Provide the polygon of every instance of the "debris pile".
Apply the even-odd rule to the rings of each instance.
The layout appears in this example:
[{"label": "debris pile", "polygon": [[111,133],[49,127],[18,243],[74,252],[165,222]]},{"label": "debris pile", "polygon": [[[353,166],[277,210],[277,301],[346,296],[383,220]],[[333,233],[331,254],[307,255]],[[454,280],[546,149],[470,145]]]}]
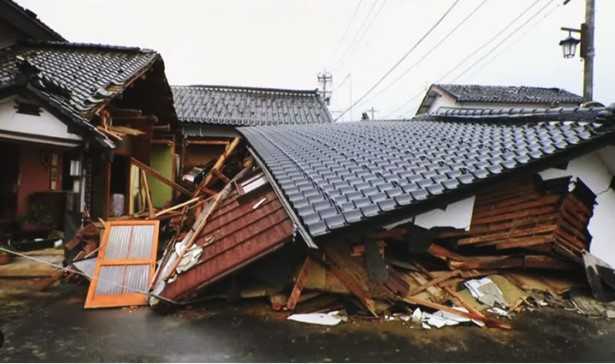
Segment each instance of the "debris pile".
[{"label": "debris pile", "polygon": [[[465,324],[509,329],[512,316],[521,310],[548,305],[575,307],[565,296],[577,288],[588,288],[584,265],[592,238],[587,229],[596,197],[581,181],[565,178],[543,181],[538,177],[504,182],[484,190],[475,196],[470,224],[467,229],[437,226],[428,229],[415,224],[409,219],[386,227],[376,226],[317,241],[315,246],[304,240],[300,230],[301,223],[265,170],[252,155],[237,153],[231,158],[237,144],[233,142],[210,168],[186,198],[160,211],[148,207],[144,220],[139,216],[120,217],[103,223],[86,225],[67,246],[73,267],[93,277],[86,303],[87,308],[148,304],[154,307],[189,304],[211,298],[242,299],[267,297],[273,310],[289,312],[288,320],[334,326],[346,320],[348,314],[416,322],[426,329]],[[159,238],[159,228],[172,233]]]}]

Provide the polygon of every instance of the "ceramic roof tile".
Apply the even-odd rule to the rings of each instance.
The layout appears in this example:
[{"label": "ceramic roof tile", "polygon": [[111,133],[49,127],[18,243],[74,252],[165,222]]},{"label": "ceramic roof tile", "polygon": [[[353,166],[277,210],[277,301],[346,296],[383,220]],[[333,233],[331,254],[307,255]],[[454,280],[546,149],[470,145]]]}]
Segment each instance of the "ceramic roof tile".
[{"label": "ceramic roof tile", "polygon": [[32,81],[42,94],[77,118],[82,118],[101,102],[123,91],[125,83],[152,64],[159,56],[156,52],[133,47],[108,46],[106,45],[62,42],[40,42],[28,41],[0,50],[0,87],[14,83],[23,76],[25,66],[35,76]]},{"label": "ceramic roof tile", "polygon": [[202,124],[236,126],[276,125],[285,124],[312,124],[331,123],[332,121],[329,111],[316,90],[290,90],[246,87],[195,85],[193,86],[173,86],[174,101],[179,120],[186,126],[192,127],[188,124]]},{"label": "ceramic roof tile", "polygon": [[[615,134],[614,120],[594,117],[587,120],[567,121],[554,120],[544,117],[542,121],[515,119],[515,122],[505,123],[469,118],[464,121],[457,118],[447,120],[444,116],[422,117],[412,121],[382,122],[378,121],[316,125],[245,127],[239,129],[278,182],[292,180],[293,184],[281,183],[281,188],[313,237],[324,235],[337,229],[418,204],[435,197],[465,188],[499,175],[516,171],[551,154],[568,150],[606,134]],[[379,189],[388,185],[394,193],[389,195]],[[533,152],[526,145],[533,145],[541,151]],[[496,120],[501,121],[504,115],[500,114]],[[305,187],[292,189],[289,185]]]},{"label": "ceramic roof tile", "polygon": [[523,86],[496,86],[474,85],[446,84],[433,85],[440,88],[450,94],[459,102],[509,103],[522,104],[545,104],[549,105],[566,104],[572,103],[579,104],[583,101],[581,96],[562,89],[556,88],[531,87]]}]

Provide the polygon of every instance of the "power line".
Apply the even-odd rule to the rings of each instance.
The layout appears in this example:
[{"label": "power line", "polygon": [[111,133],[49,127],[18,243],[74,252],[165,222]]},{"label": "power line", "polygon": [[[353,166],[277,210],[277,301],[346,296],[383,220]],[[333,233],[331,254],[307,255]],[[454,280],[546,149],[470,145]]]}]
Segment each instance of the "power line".
[{"label": "power line", "polygon": [[347,36],[352,24],[353,24],[356,17],[363,2],[363,0],[359,0],[357,3],[356,7],[355,7],[351,17],[342,35],[336,44],[331,55],[330,59],[334,57],[337,53],[337,50],[340,49],[342,44],[346,37]]},{"label": "power line", "polygon": [[343,86],[350,77],[351,75],[351,73],[347,73],[345,77],[343,78],[341,82],[334,87],[332,91],[333,92],[337,91],[341,86]]},{"label": "power line", "polygon": [[370,17],[376,6],[380,0],[374,0],[369,8],[367,13],[356,32],[354,37],[340,57],[334,64],[332,68],[333,69],[337,68],[338,65],[340,65],[348,53],[350,49],[352,49],[362,31],[365,27]]},{"label": "power line", "polygon": [[377,10],[375,14],[367,25],[365,29],[361,34],[355,45],[350,53],[350,55],[354,54],[355,51],[357,47],[358,47],[365,37],[365,36],[369,31],[384,8],[386,4],[387,0],[382,0],[380,4],[382,5],[377,9]]},{"label": "power line", "polygon": [[[505,33],[511,26],[526,14],[535,6],[542,0],[536,0],[532,3],[520,13],[511,21],[506,24],[500,31],[498,31],[495,35],[468,54],[459,62],[454,66],[434,83],[439,83],[459,68],[468,60],[473,56],[481,51],[495,40],[501,35]],[[394,112],[398,111],[404,108],[413,101],[414,97],[404,102],[400,107],[396,108]]]},{"label": "power line", "polygon": [[427,52],[418,60],[410,66],[404,70],[402,74],[375,94],[373,97],[376,97],[380,95],[403,79],[409,72],[417,66],[436,50],[441,45],[447,40],[464,24],[481,8],[485,5],[488,0],[484,0],[477,6],[442,38]]},{"label": "power line", "polygon": [[529,34],[529,31],[540,24],[554,13],[559,8],[564,5],[560,3],[547,12],[544,16],[530,26],[530,28],[519,37],[512,43],[510,43],[507,47],[483,64],[482,66],[470,73],[470,77],[471,76],[482,70],[488,66],[500,56],[508,51],[512,47],[517,44]]},{"label": "power line", "polygon": [[446,17],[455,7],[459,2],[461,0],[455,0],[449,8],[445,12],[429,30],[408,50],[406,52],[402,57],[379,78],[377,82],[368,89],[358,100],[353,103],[340,115],[335,119],[336,121],[349,111],[360,102],[367,96],[376,88],[398,67],[433,31]]},{"label": "power line", "polygon": [[438,83],[447,77],[459,68],[469,59],[481,51],[486,47],[496,40],[499,36],[503,34],[516,22],[530,11],[534,7],[542,0],[536,0],[526,8],[503,28],[486,42],[467,55],[464,59],[458,63],[450,70],[444,75],[438,79]]},{"label": "power line", "polygon": [[454,82],[458,80],[458,79],[462,77],[474,67],[485,59],[494,52],[509,39],[518,32],[547,8],[551,4],[556,0],[549,0],[547,3],[520,25],[504,38],[485,54],[474,62],[455,78],[451,81]]}]

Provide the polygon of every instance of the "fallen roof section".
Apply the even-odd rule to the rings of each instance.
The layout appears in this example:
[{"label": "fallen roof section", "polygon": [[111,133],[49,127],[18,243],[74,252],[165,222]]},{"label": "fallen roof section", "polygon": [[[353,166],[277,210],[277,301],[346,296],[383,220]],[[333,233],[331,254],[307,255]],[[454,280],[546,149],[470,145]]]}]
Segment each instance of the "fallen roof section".
[{"label": "fallen roof section", "polygon": [[180,122],[185,123],[204,124],[228,126],[247,126],[293,124],[315,124],[332,123],[332,118],[317,90],[298,90],[229,86],[193,85],[191,86],[172,86],[175,104]]},{"label": "fallen roof section", "polygon": [[293,208],[314,238],[366,221],[389,223],[465,197],[481,186],[515,174],[532,172],[552,166],[605,144],[615,133],[613,108],[594,109],[594,116],[572,117],[570,110],[561,109],[556,113],[569,114],[569,121],[562,121],[548,113],[527,114],[513,118],[502,113],[491,117],[473,118],[435,116],[418,118],[412,121],[380,122],[375,121],[314,126],[310,125],[251,127],[239,129],[270,171]]},{"label": "fallen roof section", "polygon": [[[196,293],[199,288],[209,285],[262,257],[278,249],[295,238],[295,226],[270,184],[262,173],[229,184],[228,194],[216,205],[206,208],[197,220],[193,229],[198,235],[194,237],[188,236],[181,242],[173,247],[173,251],[182,251],[181,259],[166,259],[161,266],[161,273],[156,283],[155,295],[169,301],[181,301]],[[206,221],[201,230],[198,229],[202,221]],[[213,209],[210,213],[207,208]],[[188,247],[190,241],[194,242]]]}]

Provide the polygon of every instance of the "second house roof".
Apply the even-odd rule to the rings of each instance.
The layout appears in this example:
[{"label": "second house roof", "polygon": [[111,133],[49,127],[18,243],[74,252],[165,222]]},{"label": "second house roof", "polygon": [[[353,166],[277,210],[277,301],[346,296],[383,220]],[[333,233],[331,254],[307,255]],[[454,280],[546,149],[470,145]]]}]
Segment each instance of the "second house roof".
[{"label": "second house roof", "polygon": [[317,90],[298,90],[246,87],[200,85],[191,86],[172,86],[176,111],[180,122],[187,123],[229,126],[243,126],[297,124],[320,124],[332,122],[331,116]]}]

